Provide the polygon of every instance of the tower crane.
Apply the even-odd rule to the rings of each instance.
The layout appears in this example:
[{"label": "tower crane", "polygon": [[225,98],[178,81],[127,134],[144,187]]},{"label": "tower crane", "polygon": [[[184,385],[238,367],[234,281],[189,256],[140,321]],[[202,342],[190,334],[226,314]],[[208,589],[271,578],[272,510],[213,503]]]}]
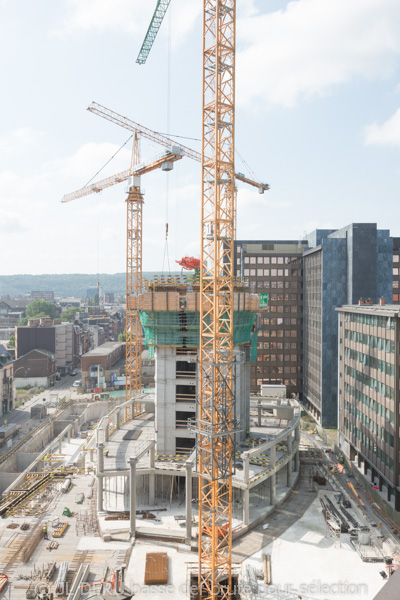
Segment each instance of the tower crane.
[{"label": "tower crane", "polygon": [[201,317],[198,416],[196,427],[197,435],[199,482],[199,550],[198,597],[207,600],[226,600],[232,597],[232,483],[235,427],[233,390],[234,382],[233,343],[233,282],[235,217],[234,154],[235,132],[235,57],[236,35],[236,0],[203,0],[203,88],[202,171],[200,300]]},{"label": "tower crane", "polygon": [[[140,307],[140,296],[143,290],[142,264],[143,196],[140,186],[140,176],[159,168],[167,171],[171,169],[174,162],[183,158],[178,146],[173,146],[161,157],[146,165],[140,165],[139,135],[153,139],[153,132],[147,133],[146,128],[134,131],[133,147],[130,168],[115,175],[84,187],[63,197],[61,202],[65,203],[90,194],[99,192],[118,183],[131,179],[126,201],[127,209],[127,242],[126,265],[126,400],[134,397],[141,392],[141,341],[142,337],[140,320],[138,311]],[[126,408],[126,419],[130,420],[133,416],[130,408]],[[139,414],[140,409],[139,403],[135,402],[134,407],[134,415]],[[137,299],[134,303],[133,298]]]},{"label": "tower crane", "polygon": [[[92,183],[64,196],[61,201],[65,203],[93,193],[97,193],[112,186],[132,178],[135,184],[130,186],[127,201],[127,265],[126,280],[127,302],[126,353],[126,399],[130,398],[141,390],[141,350],[140,343],[141,335],[138,312],[138,305],[142,288],[142,223],[143,197],[140,191],[139,177],[158,168],[170,171],[172,163],[186,156],[201,163],[201,154],[184,145],[177,145],[175,141],[109,109],[93,101],[88,108],[89,111],[125,128],[134,133],[134,143],[130,168],[102,180]],[[147,165],[141,165],[139,156],[138,135],[167,148],[165,154]],[[260,183],[247,178],[241,174],[237,174],[236,178],[258,188],[260,193],[269,189],[268,184]],[[137,296],[137,301],[133,303],[132,296]],[[135,403],[135,413],[140,409]]]}]

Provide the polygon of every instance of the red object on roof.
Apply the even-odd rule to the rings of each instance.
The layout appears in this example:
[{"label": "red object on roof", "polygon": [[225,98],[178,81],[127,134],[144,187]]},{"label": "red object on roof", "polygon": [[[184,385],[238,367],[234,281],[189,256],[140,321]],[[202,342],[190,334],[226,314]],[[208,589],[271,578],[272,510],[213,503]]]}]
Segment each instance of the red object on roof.
[{"label": "red object on roof", "polygon": [[200,259],[186,256],[179,260],[174,261],[183,267],[183,268],[188,270],[199,269],[200,267]]}]

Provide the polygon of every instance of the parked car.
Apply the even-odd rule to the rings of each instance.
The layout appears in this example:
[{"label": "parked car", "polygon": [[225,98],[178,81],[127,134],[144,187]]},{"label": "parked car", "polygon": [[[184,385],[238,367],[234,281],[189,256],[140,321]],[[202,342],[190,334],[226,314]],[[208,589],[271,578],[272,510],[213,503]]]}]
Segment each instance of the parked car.
[{"label": "parked car", "polygon": [[81,386],[81,379],[77,380],[76,379],[72,385],[72,387],[77,387]]},{"label": "parked car", "polygon": [[76,376],[77,375],[77,371],[75,368],[70,371],[70,375]]}]

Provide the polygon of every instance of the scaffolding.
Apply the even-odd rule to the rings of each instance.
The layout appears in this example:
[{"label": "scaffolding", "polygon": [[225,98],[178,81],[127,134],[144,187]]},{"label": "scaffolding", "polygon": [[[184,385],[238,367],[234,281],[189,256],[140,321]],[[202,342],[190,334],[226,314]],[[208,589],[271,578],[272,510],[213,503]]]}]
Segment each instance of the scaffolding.
[{"label": "scaffolding", "polygon": [[[144,311],[139,311],[141,321],[145,334],[145,341],[146,347],[166,346],[195,348],[199,347],[200,335],[200,313],[193,311]],[[241,311],[234,311],[233,342],[235,346],[240,344],[251,343],[256,348],[257,330],[255,329],[256,313],[249,310],[243,310]]]}]

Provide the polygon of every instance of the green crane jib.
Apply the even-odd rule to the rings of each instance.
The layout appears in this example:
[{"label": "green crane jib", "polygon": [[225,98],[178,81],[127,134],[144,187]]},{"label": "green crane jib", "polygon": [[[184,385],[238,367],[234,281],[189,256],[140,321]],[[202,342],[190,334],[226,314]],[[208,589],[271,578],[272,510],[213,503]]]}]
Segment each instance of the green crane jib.
[{"label": "green crane jib", "polygon": [[144,64],[146,61],[154,42],[167,10],[171,1],[172,0],[158,0],[157,5],[140,51],[138,57],[136,61],[139,64]]}]

